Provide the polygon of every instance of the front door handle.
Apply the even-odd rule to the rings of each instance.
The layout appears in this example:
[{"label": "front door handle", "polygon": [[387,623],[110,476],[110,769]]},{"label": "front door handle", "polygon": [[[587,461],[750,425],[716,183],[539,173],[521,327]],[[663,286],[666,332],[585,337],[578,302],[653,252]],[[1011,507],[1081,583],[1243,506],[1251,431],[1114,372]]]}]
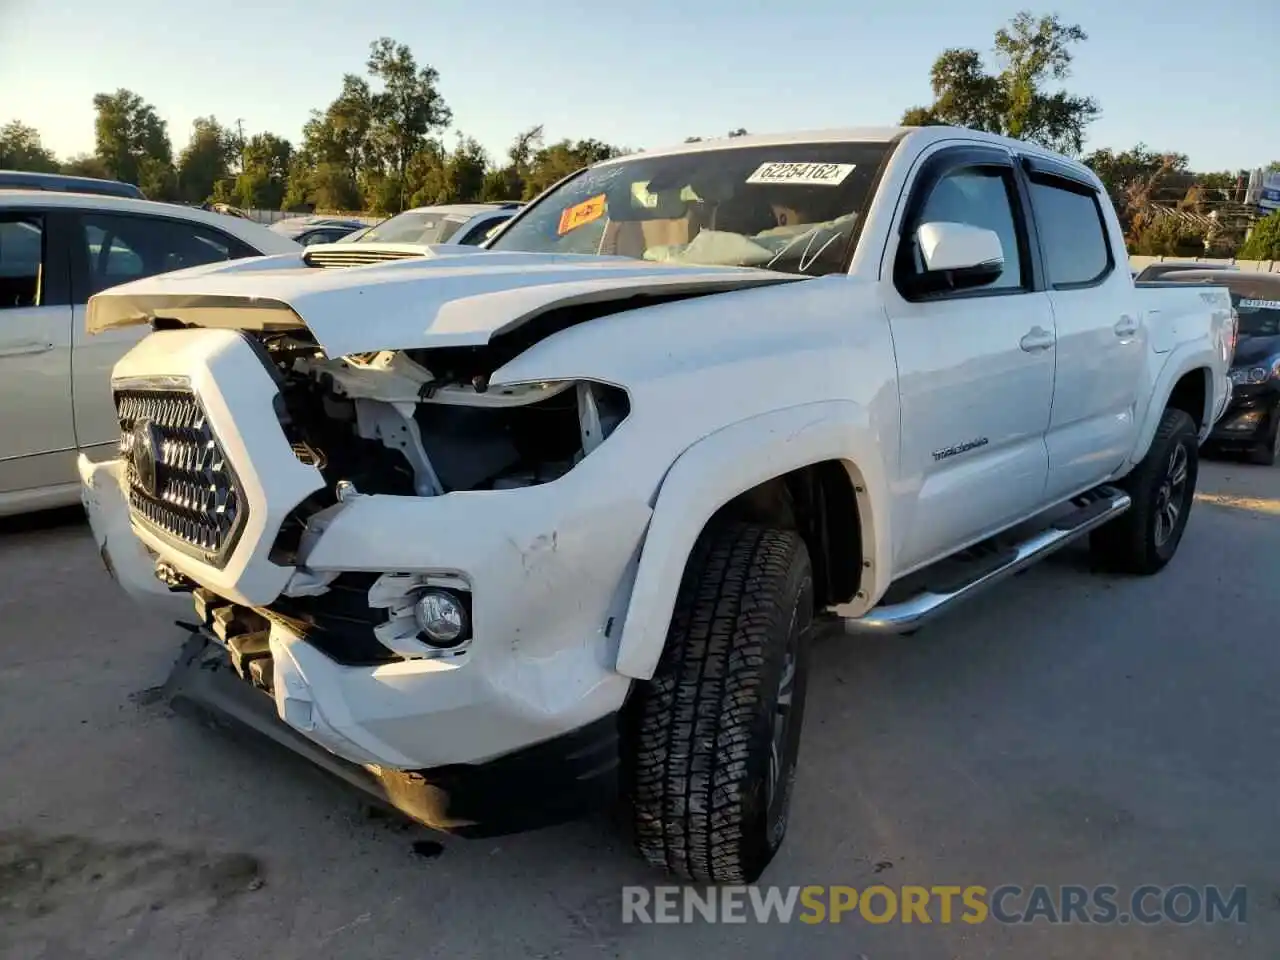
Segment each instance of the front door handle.
[{"label": "front door handle", "polygon": [[4,348],[0,348],[0,358],[38,354],[50,351],[54,348],[54,344],[50,343],[30,342],[17,344],[11,347]]},{"label": "front door handle", "polygon": [[1020,346],[1023,351],[1030,353],[1042,351],[1053,347],[1055,340],[1053,333],[1037,326],[1021,338]]},{"label": "front door handle", "polygon": [[1137,333],[1138,327],[1137,321],[1132,317],[1127,315],[1123,315],[1113,328],[1116,336],[1124,338],[1131,337]]}]

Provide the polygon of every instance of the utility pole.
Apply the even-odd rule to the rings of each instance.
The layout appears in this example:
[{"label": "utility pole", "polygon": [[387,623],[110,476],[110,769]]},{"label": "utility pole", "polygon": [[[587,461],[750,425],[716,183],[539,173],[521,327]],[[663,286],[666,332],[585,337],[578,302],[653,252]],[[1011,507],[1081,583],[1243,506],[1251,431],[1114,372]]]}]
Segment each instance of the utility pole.
[{"label": "utility pole", "polygon": [[237,139],[239,158],[239,168],[238,173],[243,175],[245,166],[244,157],[245,159],[245,148],[246,144],[243,131],[243,119],[238,117],[235,121],[237,128]]}]

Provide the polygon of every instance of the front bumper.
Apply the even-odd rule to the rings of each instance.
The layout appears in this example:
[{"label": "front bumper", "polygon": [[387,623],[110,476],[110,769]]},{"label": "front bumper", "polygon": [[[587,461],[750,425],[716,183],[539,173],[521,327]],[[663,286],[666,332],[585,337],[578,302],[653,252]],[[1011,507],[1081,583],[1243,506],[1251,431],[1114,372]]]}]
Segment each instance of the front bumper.
[{"label": "front bumper", "polygon": [[[648,519],[647,509],[615,510],[609,516],[577,514],[577,521],[563,520],[554,537],[528,539],[489,504],[479,504],[476,516],[448,498],[361,497],[333,518],[312,552],[312,573],[377,564],[387,570],[442,569],[447,556],[472,584],[475,639],[466,653],[445,659],[417,658],[366,666],[344,665],[319,650],[287,624],[272,621],[269,630],[273,696],[279,718],[314,742],[351,763],[410,771],[491,760],[587,726],[619,710],[631,681],[613,670],[625,592],[620,589]],[[121,461],[95,464],[81,458],[84,503],[107,568],[125,590],[147,605],[161,604],[176,619],[194,619],[190,594],[174,594],[155,577],[156,556],[132,536]],[[384,509],[399,531],[391,543],[377,515]]]},{"label": "front bumper", "polygon": [[229,718],[301,755],[323,769],[432,828],[465,837],[497,836],[561,823],[616,800],[619,788],[618,716],[609,714],[583,727],[485,763],[451,765],[409,772],[373,765],[362,766],[334,755],[279,719],[269,701],[232,670],[220,645],[205,631],[194,632],[166,683],[166,691],[174,702],[190,703],[221,718]]},{"label": "front bumper", "polygon": [[[641,545],[651,514],[643,478],[606,443],[569,473],[551,483],[516,489],[454,493],[436,497],[356,495],[311,517],[290,566],[271,551],[287,515],[323,478],[296,458],[272,411],[276,387],[251,347],[233,331],[207,330],[152,334],[116,366],[116,380],[180,374],[190,382],[242,485],[248,512],[246,527],[226,561],[216,568],[174,548],[130,520],[124,465],[81,463],[85,503],[106,563],[123,587],[144,602],[173,604],[175,596],[153,576],[157,558],[228,606],[266,615],[270,626],[261,633],[271,660],[270,692],[280,721],[337,757],[366,768],[412,771],[490,762],[587,727],[619,711],[632,681],[616,671],[617,648]],[[402,577],[415,584],[445,580],[469,591],[473,637],[465,650],[442,657],[406,640],[388,661],[371,663],[337,657],[319,647],[288,617],[271,616],[285,598],[322,594],[331,578],[354,574],[379,579]],[[193,620],[190,596],[183,596],[184,611],[174,618]]]},{"label": "front bumper", "polygon": [[1209,438],[1210,442],[1217,446],[1229,448],[1248,448],[1269,442],[1275,425],[1275,419],[1280,401],[1280,393],[1272,389],[1262,390],[1255,387],[1237,387],[1230,403],[1220,419],[1215,424]]}]

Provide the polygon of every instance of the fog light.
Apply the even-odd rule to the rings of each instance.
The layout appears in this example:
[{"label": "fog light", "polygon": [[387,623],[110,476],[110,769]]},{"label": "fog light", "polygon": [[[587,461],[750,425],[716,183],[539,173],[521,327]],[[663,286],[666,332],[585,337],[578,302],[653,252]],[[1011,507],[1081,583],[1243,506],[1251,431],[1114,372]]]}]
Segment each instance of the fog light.
[{"label": "fog light", "polygon": [[461,600],[451,592],[440,589],[427,589],[414,604],[415,619],[421,631],[433,645],[444,647],[455,646],[465,640],[468,627],[467,612]]}]

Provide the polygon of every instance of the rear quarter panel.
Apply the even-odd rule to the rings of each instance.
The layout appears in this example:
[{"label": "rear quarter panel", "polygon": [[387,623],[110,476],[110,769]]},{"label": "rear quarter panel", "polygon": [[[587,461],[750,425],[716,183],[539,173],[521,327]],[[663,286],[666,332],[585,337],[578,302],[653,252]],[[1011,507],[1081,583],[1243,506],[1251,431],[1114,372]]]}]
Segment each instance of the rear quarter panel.
[{"label": "rear quarter panel", "polygon": [[1145,456],[1173,390],[1182,377],[1198,369],[1205,378],[1205,406],[1200,418],[1200,440],[1204,440],[1222,409],[1222,402],[1229,389],[1227,373],[1230,363],[1231,307],[1228,289],[1217,286],[1192,286],[1182,282],[1136,284],[1134,293],[1148,330],[1149,342],[1148,364],[1145,371],[1146,401],[1136,444],[1128,460],[1130,468]]}]

